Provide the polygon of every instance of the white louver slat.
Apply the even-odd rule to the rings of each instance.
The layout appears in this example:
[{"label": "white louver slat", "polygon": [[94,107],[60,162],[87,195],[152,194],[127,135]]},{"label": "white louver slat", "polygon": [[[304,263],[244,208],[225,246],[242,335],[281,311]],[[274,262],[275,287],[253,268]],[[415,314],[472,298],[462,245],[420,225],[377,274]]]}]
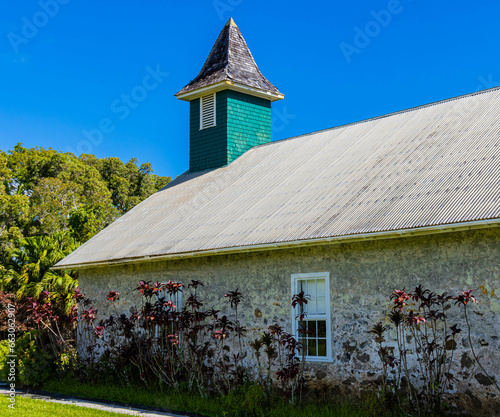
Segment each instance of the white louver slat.
[{"label": "white louver slat", "polygon": [[216,110],[215,93],[202,97],[200,101],[200,130],[216,126]]}]

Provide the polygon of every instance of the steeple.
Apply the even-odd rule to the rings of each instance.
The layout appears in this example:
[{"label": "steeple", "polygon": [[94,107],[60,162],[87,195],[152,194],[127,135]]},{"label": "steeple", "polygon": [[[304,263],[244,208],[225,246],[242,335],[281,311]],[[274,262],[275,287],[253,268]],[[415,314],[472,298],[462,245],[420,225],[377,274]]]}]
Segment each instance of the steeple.
[{"label": "steeple", "polygon": [[190,102],[190,149],[189,172],[195,172],[218,168],[227,165],[251,148],[271,141],[271,102],[285,98],[277,88],[266,79],[259,70],[251,53],[239,29],[231,17],[222,30],[198,76],[176,94],[177,98]]},{"label": "steeple", "polygon": [[230,18],[222,30],[198,76],[176,94],[179,99],[189,101],[196,97],[212,91],[229,88],[236,91],[240,91],[273,101],[279,100],[284,98],[277,88],[264,77],[258,68],[252,55],[241,33],[234,20]]}]

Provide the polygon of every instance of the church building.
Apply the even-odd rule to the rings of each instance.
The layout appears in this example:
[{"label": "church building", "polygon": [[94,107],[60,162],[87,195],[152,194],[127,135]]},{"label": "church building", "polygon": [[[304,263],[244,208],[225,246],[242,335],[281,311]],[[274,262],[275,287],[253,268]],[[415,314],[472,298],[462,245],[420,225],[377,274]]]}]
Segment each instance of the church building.
[{"label": "church building", "polygon": [[[238,27],[231,18],[222,30],[199,74],[175,95],[179,100],[189,102],[190,116],[186,124],[190,135],[189,170],[111,224],[56,265],[59,269],[78,269],[81,292],[102,303],[96,306],[104,316],[108,310],[105,296],[110,290],[121,291],[120,308],[124,310],[138,302],[133,289],[139,281],[202,281],[207,288],[204,299],[216,308],[225,304],[222,295],[237,288],[246,295],[240,318],[252,333],[276,322],[296,334],[298,321],[290,303],[292,295],[303,289],[311,298],[306,319],[311,330],[306,339],[306,362],[312,379],[330,383],[344,390],[357,390],[380,377],[381,365],[372,336],[367,332],[375,322],[383,319],[391,291],[421,285],[434,291],[453,293],[474,289],[480,303],[470,318],[476,351],[489,375],[500,375],[500,88],[495,88],[284,140],[271,142],[271,105],[285,96],[261,73]],[[454,384],[454,390],[473,405],[499,404],[494,387],[470,358],[467,336],[459,335],[455,355],[461,379]]]}]

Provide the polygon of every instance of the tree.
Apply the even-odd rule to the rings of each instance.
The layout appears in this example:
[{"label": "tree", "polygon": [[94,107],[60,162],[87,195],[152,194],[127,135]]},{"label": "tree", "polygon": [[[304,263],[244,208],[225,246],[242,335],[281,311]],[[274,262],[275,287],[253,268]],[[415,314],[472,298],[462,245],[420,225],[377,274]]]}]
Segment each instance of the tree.
[{"label": "tree", "polygon": [[49,236],[36,236],[20,239],[20,246],[12,251],[12,255],[1,283],[3,290],[16,292],[16,299],[22,299],[29,296],[36,298],[45,290],[61,294],[68,294],[77,287],[76,274],[66,271],[54,271],[50,269],[53,265],[66,256],[78,247],[78,243],[65,232],[57,232]]},{"label": "tree", "polygon": [[15,291],[18,297],[31,296],[37,297],[44,290],[65,292],[76,285],[76,276],[71,273],[54,272],[50,269],[55,263],[108,225],[118,217],[170,182],[171,178],[154,175],[151,163],[145,163],[139,167],[137,159],[133,158],[125,164],[117,158],[112,157],[100,159],[93,155],[85,154],[78,157],[70,153],[63,153],[38,147],[26,148],[19,143],[9,152],[0,151],[0,288]]}]

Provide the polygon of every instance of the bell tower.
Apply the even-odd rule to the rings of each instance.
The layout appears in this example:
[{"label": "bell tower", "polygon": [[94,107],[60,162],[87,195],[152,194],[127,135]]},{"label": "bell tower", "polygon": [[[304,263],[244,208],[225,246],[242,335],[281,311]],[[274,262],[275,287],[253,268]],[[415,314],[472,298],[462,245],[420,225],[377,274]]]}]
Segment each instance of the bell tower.
[{"label": "bell tower", "polygon": [[283,94],[261,74],[239,29],[231,17],[222,30],[198,76],[176,94],[176,98],[190,102],[190,143],[189,172],[195,172],[218,168],[227,165],[251,148],[271,141],[271,102],[285,98]]}]

